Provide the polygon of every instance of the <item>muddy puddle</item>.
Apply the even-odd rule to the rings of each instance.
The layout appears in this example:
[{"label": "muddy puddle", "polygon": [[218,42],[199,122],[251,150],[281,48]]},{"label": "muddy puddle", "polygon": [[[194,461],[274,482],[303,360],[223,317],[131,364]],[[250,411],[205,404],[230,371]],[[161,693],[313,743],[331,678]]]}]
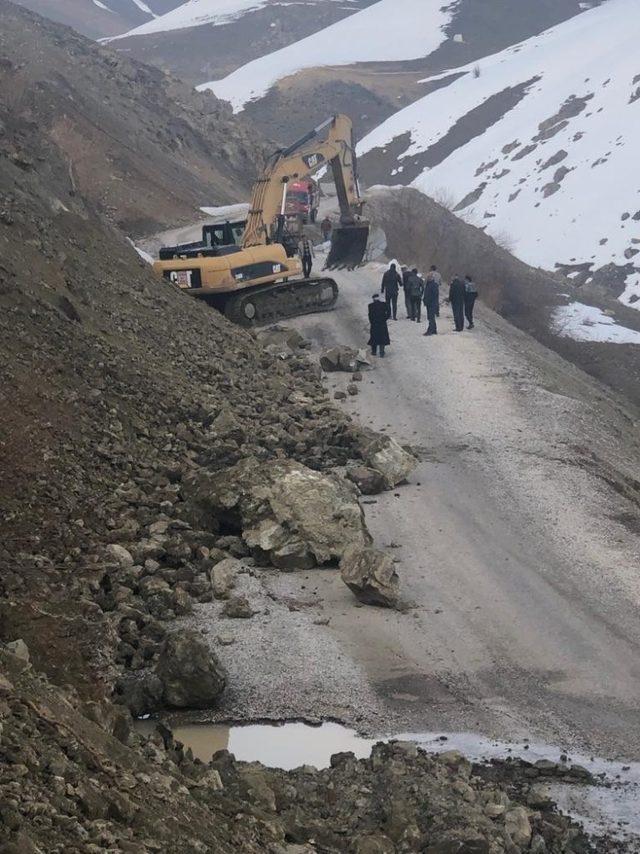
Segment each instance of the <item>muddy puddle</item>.
[{"label": "muddy puddle", "polygon": [[[471,733],[402,733],[366,740],[356,732],[337,723],[326,722],[320,726],[297,723],[232,726],[205,724],[177,724],[172,727],[175,738],[191,749],[195,757],[207,762],[217,750],[227,749],[240,761],[258,761],[267,766],[288,770],[304,765],[327,768],[334,753],[350,751],[360,758],[368,757],[375,742],[391,738],[414,742],[431,753],[454,749],[459,750],[471,760],[482,761],[519,757],[531,762],[546,758],[557,763],[564,751],[556,747],[535,742],[509,743],[487,739]],[[632,840],[631,851],[640,851],[640,764],[609,761],[569,752],[567,762],[584,766],[595,776],[602,775],[605,786],[582,786],[559,783],[551,786],[553,797],[560,808],[582,822],[588,832],[596,834],[616,834]],[[157,723],[151,719],[137,721],[137,730],[143,734],[152,734]]]}]

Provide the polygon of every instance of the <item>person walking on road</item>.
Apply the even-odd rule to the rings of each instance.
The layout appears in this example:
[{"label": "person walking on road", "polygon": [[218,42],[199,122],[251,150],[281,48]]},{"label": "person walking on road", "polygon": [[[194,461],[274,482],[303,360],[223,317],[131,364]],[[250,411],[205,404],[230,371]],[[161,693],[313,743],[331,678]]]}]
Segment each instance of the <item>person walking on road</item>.
[{"label": "person walking on road", "polygon": [[421,307],[424,288],[424,282],[418,272],[416,267],[411,272],[408,278],[408,282],[406,286],[409,290],[410,304],[411,308],[410,319],[420,323],[421,317]]},{"label": "person walking on road", "polygon": [[391,263],[389,268],[385,273],[382,281],[381,292],[385,297],[389,312],[388,316],[397,321],[397,306],[399,289],[402,284],[402,279],[399,274],[395,263]]},{"label": "person walking on road", "polygon": [[299,253],[302,261],[304,278],[308,278],[310,276],[313,264],[313,260],[315,256],[313,245],[309,239],[305,234],[300,241],[299,246]]},{"label": "person walking on road", "polygon": [[323,220],[320,226],[323,239],[324,243],[330,240],[333,227],[330,219],[327,215]]},{"label": "person walking on road", "polygon": [[477,287],[470,276],[466,275],[464,284],[465,286],[464,312],[468,323],[468,329],[473,329],[474,327],[473,315],[475,302],[478,295]]},{"label": "person walking on road", "polygon": [[456,333],[464,331],[465,286],[464,281],[459,277],[455,277],[450,285],[449,292],[449,302],[452,309],[455,328]]},{"label": "person walking on road", "polygon": [[440,298],[439,291],[439,279],[433,276],[432,271],[428,274],[425,286],[423,300],[427,314],[428,324],[427,330],[424,334],[427,336],[437,334],[437,324],[436,319],[438,315],[439,302]]},{"label": "person walking on road", "polygon": [[404,292],[405,306],[407,319],[411,319],[411,300],[408,287],[408,283],[410,275],[410,271],[406,265],[402,265],[401,269],[402,279],[402,285]]},{"label": "person walking on road", "polygon": [[387,322],[389,317],[389,302],[385,303],[381,302],[377,293],[372,295],[372,301],[368,307],[368,314],[370,326],[370,337],[368,343],[371,348],[372,355],[376,356],[379,348],[380,357],[384,359],[385,353],[385,347],[389,345],[390,341]]},{"label": "person walking on road", "polygon": [[440,303],[439,294],[440,288],[442,284],[442,277],[440,273],[435,265],[431,265],[430,270],[427,276],[427,279],[432,278],[436,282],[438,289],[438,303],[436,309],[436,317],[440,317]]}]

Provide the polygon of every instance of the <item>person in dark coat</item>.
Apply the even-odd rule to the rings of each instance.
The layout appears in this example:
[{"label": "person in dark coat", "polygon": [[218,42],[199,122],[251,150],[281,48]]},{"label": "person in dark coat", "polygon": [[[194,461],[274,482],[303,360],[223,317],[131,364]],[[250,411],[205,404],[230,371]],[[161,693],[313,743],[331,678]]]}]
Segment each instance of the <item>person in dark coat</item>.
[{"label": "person in dark coat", "polygon": [[333,228],[331,220],[327,215],[323,220],[320,226],[324,242],[326,242],[330,240]]},{"label": "person in dark coat", "polygon": [[303,274],[305,278],[309,277],[311,273],[313,264],[313,260],[315,256],[313,246],[310,240],[307,236],[303,236],[299,245],[299,253],[302,261],[303,269]]},{"label": "person in dark coat", "polygon": [[428,324],[427,330],[424,334],[427,336],[437,334],[437,326],[436,317],[438,316],[439,304],[439,279],[429,274],[426,281],[423,299],[427,314]]},{"label": "person in dark coat", "polygon": [[424,282],[418,272],[416,267],[411,272],[406,286],[409,290],[411,309],[410,319],[420,323],[421,317],[421,306],[424,289]]},{"label": "person in dark coat", "polygon": [[389,310],[389,317],[392,317],[394,321],[397,320],[397,306],[399,289],[402,284],[402,279],[397,270],[395,263],[391,263],[390,267],[385,273],[382,280],[381,293],[385,295],[385,299]]},{"label": "person in dark coat", "polygon": [[464,328],[465,287],[464,281],[460,277],[455,277],[450,285],[449,292],[449,302],[452,308],[455,327],[455,332],[462,332]]},{"label": "person in dark coat", "polygon": [[468,329],[473,329],[474,327],[473,317],[474,307],[478,294],[477,287],[470,276],[468,274],[465,278],[465,289],[464,310],[468,325]]},{"label": "person in dark coat", "polygon": [[[432,265],[428,274],[426,278],[431,278],[435,280],[438,288],[438,294],[439,294],[439,290],[442,283],[442,277],[436,266]],[[439,295],[438,297],[438,304],[436,310],[436,317],[440,317],[440,308]]]},{"label": "person in dark coat", "polygon": [[373,295],[372,300],[368,307],[368,312],[370,327],[370,337],[368,343],[374,356],[377,354],[379,348],[381,358],[385,357],[385,349],[390,343],[387,321],[389,317],[389,304],[381,302],[377,293]]},{"label": "person in dark coat", "polygon": [[411,272],[404,264],[401,268],[402,281],[402,285],[404,292],[404,296],[407,319],[412,319],[411,314],[411,300],[408,287],[408,283]]}]

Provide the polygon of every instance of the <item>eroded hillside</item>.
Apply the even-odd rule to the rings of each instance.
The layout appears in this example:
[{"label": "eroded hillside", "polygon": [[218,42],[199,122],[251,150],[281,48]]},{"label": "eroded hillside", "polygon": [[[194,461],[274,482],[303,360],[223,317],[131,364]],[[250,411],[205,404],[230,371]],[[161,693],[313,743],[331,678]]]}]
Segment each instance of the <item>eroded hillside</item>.
[{"label": "eroded hillside", "polygon": [[181,221],[193,222],[201,205],[232,202],[244,197],[263,152],[254,132],[233,118],[228,107],[212,97],[200,95],[156,69],[140,65],[67,29],[2,0],[0,7],[3,27],[0,33],[0,94],[9,140],[4,144],[19,149],[36,130],[39,138],[49,140],[64,163],[57,179],[66,181],[63,194],[79,193],[97,210],[133,236]]}]

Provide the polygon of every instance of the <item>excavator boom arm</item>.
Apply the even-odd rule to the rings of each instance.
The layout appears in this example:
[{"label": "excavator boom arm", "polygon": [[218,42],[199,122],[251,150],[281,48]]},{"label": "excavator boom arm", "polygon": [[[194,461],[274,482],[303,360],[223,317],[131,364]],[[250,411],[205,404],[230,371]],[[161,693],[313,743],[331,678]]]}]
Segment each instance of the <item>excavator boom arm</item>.
[{"label": "excavator boom arm", "polygon": [[352,123],[346,115],[336,115],[326,121],[287,148],[276,153],[254,186],[243,244],[244,248],[268,243],[272,224],[284,214],[287,187],[290,182],[301,180],[314,174],[325,166],[330,167],[334,178],[340,210],[340,224],[346,226],[353,225],[362,212],[362,204],[358,183]]}]

